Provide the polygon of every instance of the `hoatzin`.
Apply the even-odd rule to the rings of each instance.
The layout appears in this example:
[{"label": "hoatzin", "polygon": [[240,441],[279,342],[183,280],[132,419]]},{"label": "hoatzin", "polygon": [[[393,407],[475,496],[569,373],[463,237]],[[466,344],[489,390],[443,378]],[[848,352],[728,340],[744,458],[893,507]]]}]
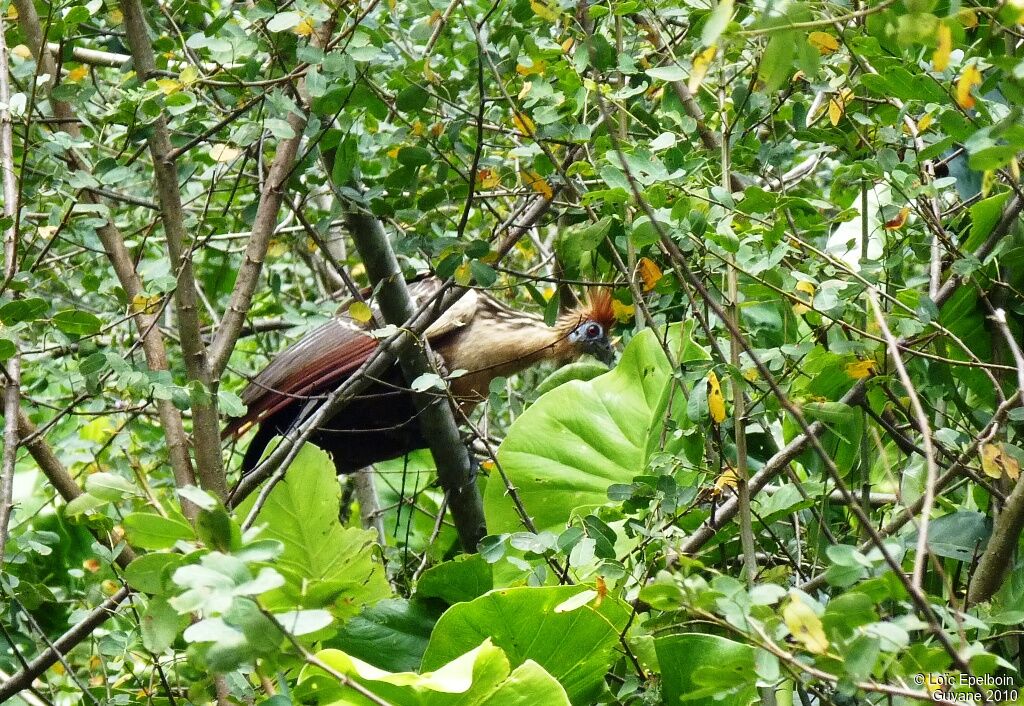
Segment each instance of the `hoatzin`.
[{"label": "hoatzin", "polygon": [[[554,326],[547,326],[540,316],[514,311],[484,292],[469,290],[426,331],[426,337],[444,369],[467,371],[450,382],[450,388],[462,411],[468,413],[488,395],[490,382],[497,377],[510,375],[541,361],[568,362],[588,353],[608,363],[613,355],[608,333],[614,322],[610,294],[602,289],[588,295],[587,302],[561,314]],[[223,437],[238,437],[254,424],[259,426],[243,457],[242,474],[250,472],[259,462],[270,440],[288,431],[312,399],[322,399],[364,363],[378,345],[369,327],[341,314],[288,347],[248,384],[241,395],[248,412],[230,423]],[[398,365],[394,363],[386,375],[375,381],[311,436],[310,441],[332,456],[338,473],[350,473],[377,462],[397,458],[428,445],[421,435],[413,401]],[[440,280],[430,277],[409,284],[410,295],[418,306],[439,289]]]}]

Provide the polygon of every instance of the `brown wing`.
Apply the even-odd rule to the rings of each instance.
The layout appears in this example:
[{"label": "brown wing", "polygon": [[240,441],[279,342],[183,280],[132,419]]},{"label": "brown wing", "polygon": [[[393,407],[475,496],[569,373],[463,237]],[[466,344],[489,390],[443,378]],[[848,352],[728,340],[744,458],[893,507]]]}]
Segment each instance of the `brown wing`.
[{"label": "brown wing", "polygon": [[[365,328],[347,316],[338,316],[308,334],[277,355],[266,368],[257,375],[243,391],[241,397],[247,408],[245,416],[230,421],[223,434],[224,438],[237,435],[291,404],[316,396],[329,394],[342,379],[356,371],[372,354],[379,343]],[[427,331],[428,340],[434,341],[468,324],[476,311],[477,295],[471,289],[442,315]],[[442,282],[432,276],[407,285],[415,306],[419,306],[437,292]]]},{"label": "brown wing", "polygon": [[339,381],[359,368],[378,346],[377,340],[347,317],[338,317],[317,328],[277,355],[268,366],[255,377],[243,391],[241,397],[248,409],[245,415],[230,422],[224,432],[224,437],[241,434],[247,428],[291,404],[313,396],[330,393]]}]

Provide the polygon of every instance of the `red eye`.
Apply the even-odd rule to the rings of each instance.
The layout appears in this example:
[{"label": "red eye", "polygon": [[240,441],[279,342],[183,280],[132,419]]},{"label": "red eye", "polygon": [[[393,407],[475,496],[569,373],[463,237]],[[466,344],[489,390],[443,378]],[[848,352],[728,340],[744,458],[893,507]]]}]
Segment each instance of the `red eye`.
[{"label": "red eye", "polygon": [[595,323],[590,323],[585,330],[585,334],[588,339],[596,339],[602,335],[602,330],[601,326]]}]

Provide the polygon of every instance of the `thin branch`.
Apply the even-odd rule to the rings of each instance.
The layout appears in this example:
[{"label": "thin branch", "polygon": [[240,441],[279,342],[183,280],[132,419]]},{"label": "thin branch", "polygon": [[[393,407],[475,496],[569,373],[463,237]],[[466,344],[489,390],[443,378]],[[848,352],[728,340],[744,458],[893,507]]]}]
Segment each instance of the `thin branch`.
[{"label": "thin branch", "polygon": [[934,505],[936,493],[935,486],[938,474],[931,429],[928,418],[899,353],[899,346],[885,320],[874,289],[868,288],[867,297],[877,322],[885,338],[888,350],[901,382],[906,391],[921,434],[926,466],[926,474],[925,489],[918,531],[918,537],[912,579],[916,587],[920,590],[928,552],[927,538],[930,515]]},{"label": "thin branch", "polygon": [[131,589],[124,587],[107,599],[80,622],[63,634],[24,668],[7,680],[0,684],[0,704],[22,691],[30,686],[34,680],[59,661],[77,645],[92,636],[93,631],[113,615],[115,610],[131,594]]}]

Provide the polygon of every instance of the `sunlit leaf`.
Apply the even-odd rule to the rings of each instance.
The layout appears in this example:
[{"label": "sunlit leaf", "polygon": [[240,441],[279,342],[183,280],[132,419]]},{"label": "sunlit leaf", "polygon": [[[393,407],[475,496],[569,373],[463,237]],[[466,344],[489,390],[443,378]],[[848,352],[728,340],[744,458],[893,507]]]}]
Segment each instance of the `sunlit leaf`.
[{"label": "sunlit leaf", "polygon": [[716,424],[720,424],[726,419],[727,415],[725,401],[719,380],[714,371],[709,371],[707,378],[707,391],[708,408],[711,418]]}]

